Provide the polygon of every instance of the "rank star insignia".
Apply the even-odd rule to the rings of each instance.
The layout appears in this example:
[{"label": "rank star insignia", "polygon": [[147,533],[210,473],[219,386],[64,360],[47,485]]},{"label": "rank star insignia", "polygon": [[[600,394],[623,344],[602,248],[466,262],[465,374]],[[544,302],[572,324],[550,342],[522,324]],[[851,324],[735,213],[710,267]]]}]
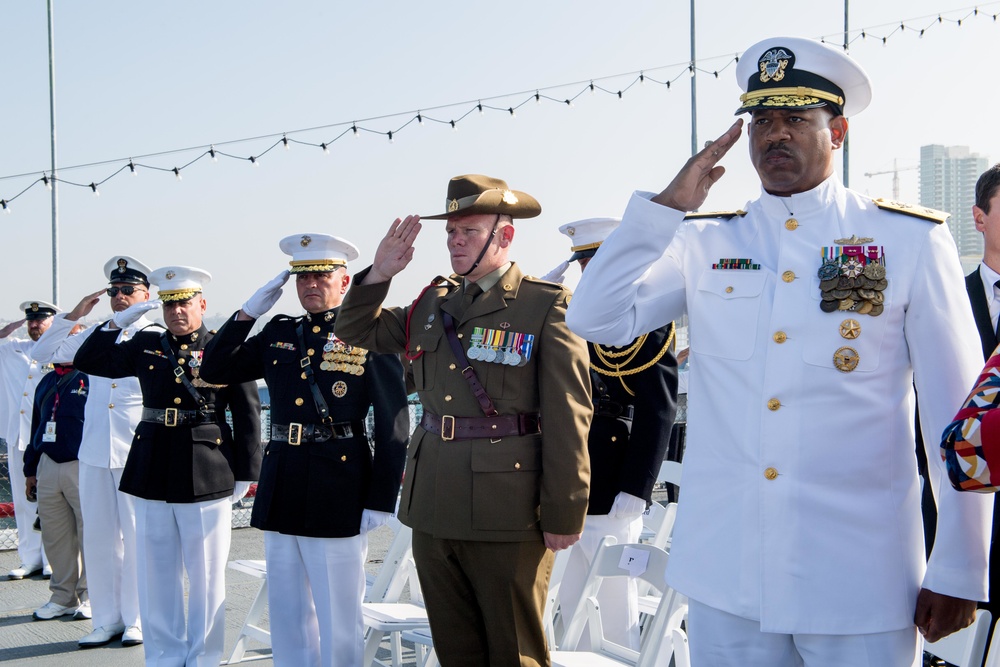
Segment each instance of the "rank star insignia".
[{"label": "rank star insignia", "polygon": [[854,340],[860,335],[861,327],[858,321],[853,319],[845,319],[840,326],[840,335],[844,338],[850,340]]}]

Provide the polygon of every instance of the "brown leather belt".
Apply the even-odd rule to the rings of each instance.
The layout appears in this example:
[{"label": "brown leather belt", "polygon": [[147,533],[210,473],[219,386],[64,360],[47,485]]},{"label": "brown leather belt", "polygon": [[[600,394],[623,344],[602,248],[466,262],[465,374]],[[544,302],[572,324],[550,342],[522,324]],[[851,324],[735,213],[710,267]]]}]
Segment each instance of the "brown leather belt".
[{"label": "brown leather belt", "polygon": [[539,413],[525,413],[513,415],[500,415],[492,417],[469,417],[439,416],[424,412],[420,424],[427,432],[438,435],[445,441],[489,438],[495,440],[505,437],[529,435],[541,433],[540,417]]},{"label": "brown leather belt", "polygon": [[354,437],[355,432],[364,433],[363,426],[355,429],[351,422],[341,422],[322,425],[293,423],[287,425],[271,424],[271,441],[286,442],[290,445],[297,446],[304,442],[323,442],[333,439],[345,439]]},{"label": "brown leather belt", "polygon": [[168,427],[174,427],[180,425],[187,425],[198,424],[212,421],[212,413],[208,411],[192,410],[182,410],[174,408],[159,409],[143,407],[140,421],[150,422],[164,425]]}]

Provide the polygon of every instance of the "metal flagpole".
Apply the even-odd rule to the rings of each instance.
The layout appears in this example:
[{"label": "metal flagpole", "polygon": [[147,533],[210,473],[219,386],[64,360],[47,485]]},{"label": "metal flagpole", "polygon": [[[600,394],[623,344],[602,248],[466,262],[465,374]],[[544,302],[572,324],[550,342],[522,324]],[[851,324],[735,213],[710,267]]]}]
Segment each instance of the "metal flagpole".
[{"label": "metal flagpole", "polygon": [[54,50],[52,0],[47,0],[48,28],[49,58],[50,115],[51,141],[51,171],[50,175],[52,220],[52,303],[58,305],[59,299],[59,260],[58,237],[58,201],[57,197],[58,183],[56,168],[56,130],[55,97]]},{"label": "metal flagpole", "polygon": [[[849,188],[849,132],[843,143],[843,185]],[[844,0],[844,47],[845,53],[848,52],[849,11],[849,0]]]},{"label": "metal flagpole", "polygon": [[690,49],[691,71],[691,154],[694,155],[699,151],[697,137],[697,119],[696,76],[695,63],[696,65],[695,26],[695,0],[690,0]]}]

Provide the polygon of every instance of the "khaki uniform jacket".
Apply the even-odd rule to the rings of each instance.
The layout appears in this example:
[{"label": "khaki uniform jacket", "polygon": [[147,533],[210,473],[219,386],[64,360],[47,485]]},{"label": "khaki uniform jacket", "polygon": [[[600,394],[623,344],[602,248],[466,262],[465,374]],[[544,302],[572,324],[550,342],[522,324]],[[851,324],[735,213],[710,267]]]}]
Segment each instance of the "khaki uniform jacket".
[{"label": "khaki uniform jacket", "polygon": [[[493,287],[482,294],[454,324],[467,353],[473,328],[480,327],[534,335],[534,345],[528,362],[520,367],[474,360],[470,362],[500,414],[541,413],[541,434],[503,438],[497,442],[486,439],[444,441],[418,426],[408,448],[399,516],[403,523],[439,538],[488,541],[527,541],[539,539],[539,530],[556,534],[581,533],[587,508],[590,472],[586,442],[592,415],[587,344],[567,328],[564,315],[571,296],[563,286],[524,276],[514,264]],[[463,292],[455,280],[430,289],[408,308],[380,308],[390,283],[361,285],[367,270],[358,275],[341,308],[337,332],[346,342],[379,352],[402,353],[406,348],[406,323],[410,316],[410,353],[423,352],[412,364],[413,379],[426,413],[478,418],[484,416],[449,346],[442,322],[442,310],[458,315]]]}]

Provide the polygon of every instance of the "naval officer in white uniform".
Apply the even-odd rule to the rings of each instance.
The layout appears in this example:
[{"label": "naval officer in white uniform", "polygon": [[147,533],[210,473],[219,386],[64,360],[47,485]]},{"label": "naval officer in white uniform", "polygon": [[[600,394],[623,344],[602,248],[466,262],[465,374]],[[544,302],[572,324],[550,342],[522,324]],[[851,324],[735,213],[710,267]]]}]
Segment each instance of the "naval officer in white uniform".
[{"label": "naval officer in white uniform", "polygon": [[724,170],[718,163],[741,136],[742,120],[691,159],[661,194],[635,193],[618,228],[600,248],[580,283],[567,316],[569,327],[589,340],[620,345],[687,312],[690,321],[691,387],[682,495],[667,575],[670,583],[691,599],[689,623],[692,665],[896,666],[920,664],[920,633],[931,642],[971,623],[976,601],[986,597],[990,497],[955,492],[942,478],[942,465],[930,466],[940,514],[934,551],[925,563],[914,442],[914,383],[929,461],[941,463],[935,443],[977,376],[982,358],[954,242],[937,212],[873,200],[844,188],[834,173],[834,157],[847,135],[847,117],[863,110],[871,98],[870,81],[860,66],[838,49],[805,39],[773,38],[751,46],[740,60],[736,75],[745,93],[738,113],[748,112],[749,154],[763,186],[759,197],[733,213],[684,215],[699,208]]},{"label": "naval officer in white uniform", "polygon": [[[86,528],[83,544],[92,614],[93,631],[78,641],[81,649],[105,645],[120,636],[125,647],[142,644],[135,556],[135,513],[133,497],[118,490],[135,429],[141,418],[142,396],[137,377],[111,379],[94,375],[90,379],[90,393],[85,410],[84,431],[79,453],[79,467],[81,507]],[[116,254],[104,266],[104,275],[109,281],[108,287],[83,298],[71,312],[57,315],[49,329],[36,343],[35,355],[42,362],[71,363],[76,352],[97,327],[90,327],[77,336],[69,335],[78,320],[89,315],[104,293],[108,295],[113,313],[120,313],[131,305],[149,300],[148,266],[129,256]],[[152,322],[143,316],[122,329],[111,320],[108,327],[120,331],[116,342],[126,341]]]}]

